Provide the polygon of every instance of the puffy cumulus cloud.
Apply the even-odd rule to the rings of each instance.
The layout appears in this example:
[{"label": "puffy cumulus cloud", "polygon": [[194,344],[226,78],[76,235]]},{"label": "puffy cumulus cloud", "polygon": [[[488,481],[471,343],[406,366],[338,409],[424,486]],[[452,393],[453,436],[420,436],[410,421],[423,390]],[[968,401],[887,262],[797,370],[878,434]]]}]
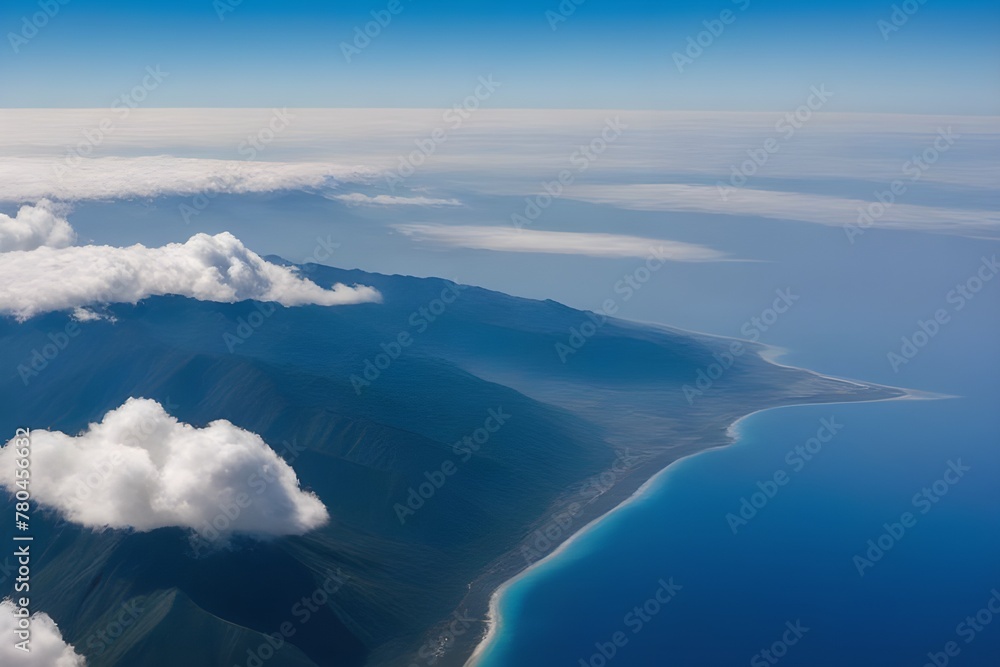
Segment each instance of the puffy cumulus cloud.
[{"label": "puffy cumulus cloud", "polygon": [[[42,507],[54,509],[68,521],[91,528],[133,529],[142,532],[170,526],[188,528],[205,535],[240,533],[259,536],[299,535],[319,527],[330,520],[324,504],[313,494],[301,490],[295,471],[257,435],[220,419],[200,429],[176,420],[155,400],[131,398],[75,437],[56,431],[32,431],[30,435],[32,463],[32,495]],[[0,484],[13,491],[16,438],[0,450]]]},{"label": "puffy cumulus cloud", "polygon": [[26,205],[20,208],[14,218],[0,213],[0,253],[21,250],[31,250],[44,246],[57,248],[68,247],[76,242],[76,233],[65,218],[66,208],[43,199],[36,206]]},{"label": "puffy cumulus cloud", "polygon": [[431,198],[422,196],[406,197],[387,195],[381,195],[371,196],[360,193],[350,193],[352,194],[335,195],[329,198],[342,201],[350,205],[389,206],[461,206],[461,202],[456,199],[449,199]]},{"label": "puffy cumulus cloud", "polygon": [[71,316],[78,322],[86,322],[97,321],[105,319],[112,322],[116,322],[117,318],[108,314],[95,312],[87,308],[77,307],[72,312]]},{"label": "puffy cumulus cloud", "polygon": [[107,246],[79,246],[57,249],[43,247],[32,251],[4,253],[0,258],[0,313],[12,314],[23,320],[40,313],[71,309],[105,303],[135,303],[152,295],[180,295],[200,300],[231,303],[246,300],[272,301],[287,306],[312,304],[330,306],[380,301],[381,295],[372,287],[337,284],[329,290],[300,277],[294,269],[266,262],[228,232],[215,235],[197,234],[185,243],[176,243],[157,248],[138,245],[122,248]]},{"label": "puffy cumulus cloud", "polygon": [[363,167],[352,167],[322,162],[274,162],[173,157],[159,156],[80,158],[67,165],[65,160],[37,157],[0,159],[0,201],[22,201],[49,198],[66,201],[85,200],[107,200],[169,196],[263,193],[283,191],[323,189],[336,186],[341,182],[367,183],[379,175],[377,171]]},{"label": "puffy cumulus cloud", "polygon": [[83,667],[87,664],[84,657],[76,653],[73,647],[65,642],[57,625],[48,615],[42,612],[35,612],[30,619],[30,651],[26,652],[16,648],[15,642],[20,641],[14,633],[22,619],[17,613],[18,609],[9,598],[0,602],[0,636],[4,637],[0,645],[0,665],[7,667]]},{"label": "puffy cumulus cloud", "polygon": [[653,256],[672,261],[717,261],[725,259],[725,254],[705,246],[675,241],[605,233],[559,232],[487,226],[454,226],[434,224],[394,224],[396,230],[416,240],[443,246],[509,252],[567,254],[612,258],[645,258]]}]

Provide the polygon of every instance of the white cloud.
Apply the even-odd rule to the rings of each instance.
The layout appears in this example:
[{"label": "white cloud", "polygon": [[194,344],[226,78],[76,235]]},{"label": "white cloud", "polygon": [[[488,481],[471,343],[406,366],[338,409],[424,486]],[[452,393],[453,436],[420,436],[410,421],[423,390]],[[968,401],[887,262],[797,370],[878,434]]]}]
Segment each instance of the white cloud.
[{"label": "white cloud", "polygon": [[[768,138],[786,140],[776,125],[788,112],[625,111],[481,108],[462,123],[461,132],[448,132],[448,150],[439,150],[419,168],[421,173],[448,173],[450,184],[464,183],[481,192],[511,195],[553,179],[574,152],[597,136],[609,115],[620,116],[629,130],[588,169],[588,178],[596,176],[608,183],[642,179],[653,173],[693,177],[693,182],[728,181],[732,168],[748,158],[746,151],[759,149]],[[110,117],[116,128],[94,149],[84,142],[82,147],[102,156],[173,155],[180,153],[228,159],[238,156],[238,147],[269,124],[273,109],[132,109],[125,120],[109,109],[0,109],[0,200],[24,201],[18,192],[48,192],[41,184],[54,178],[54,165],[65,163],[68,147],[79,147],[86,133],[93,133]],[[935,138],[939,127],[951,127],[962,137],[946,160],[940,160],[920,178],[922,183],[997,191],[1000,180],[1000,164],[995,158],[1000,129],[1000,116],[933,116],[909,114],[856,114],[820,113],[794,138],[795,150],[782,149],[770,157],[760,177],[826,182],[832,179],[864,180],[881,187],[899,177],[902,164]],[[443,109],[292,109],[295,120],[264,153],[269,160],[320,160],[394,170],[414,151],[414,139],[430,137],[436,129],[451,130]],[[128,188],[126,165],[115,170],[118,189]],[[101,182],[90,178],[86,191],[100,192]],[[143,163],[136,162],[136,173],[146,173]]]},{"label": "white cloud", "polygon": [[35,612],[30,619],[30,652],[25,652],[15,647],[15,642],[19,640],[14,633],[18,626],[19,617],[15,615],[17,608],[9,598],[0,602],[0,635],[3,639],[0,643],[0,665],[7,667],[85,667],[86,660],[75,652],[74,648],[63,640],[60,630],[52,619],[44,612]]},{"label": "white cloud", "polygon": [[[260,536],[298,535],[320,527],[330,519],[325,506],[314,494],[301,491],[295,471],[257,435],[220,419],[200,429],[178,421],[154,400],[132,398],[75,437],[56,431],[31,431],[32,495],[42,507],[54,509],[68,521],[91,528],[133,529],[141,532],[172,526],[192,529],[202,535],[241,533]],[[0,450],[0,485],[15,490],[15,439]]]},{"label": "white cloud", "polygon": [[49,198],[68,201],[85,200],[108,200],[178,195],[183,196],[226,193],[237,194],[332,188],[341,182],[368,182],[379,174],[374,170],[361,167],[350,167],[324,162],[273,162],[238,160],[187,158],[160,156],[76,158],[70,164],[63,158],[28,157],[0,159],[0,201],[22,201]]},{"label": "white cloud", "polygon": [[60,248],[72,245],[76,240],[76,234],[65,218],[66,210],[64,206],[57,205],[47,200],[40,200],[36,206],[25,205],[21,207],[13,218],[0,213],[0,253],[19,250],[31,250],[44,246]]},{"label": "white cloud", "polygon": [[[839,226],[857,224],[860,210],[868,210],[873,202],[831,196],[753,189],[728,189],[723,200],[721,189],[714,186],[667,184],[638,184],[630,185],[592,186],[568,189],[564,196],[578,200],[635,210],[666,211],[757,217]],[[881,216],[875,218],[872,226],[880,228],[942,232],[970,235],[987,234],[1000,235],[1000,214],[994,211],[921,206],[897,202],[885,208]],[[905,194],[896,199],[905,199]]]},{"label": "white cloud", "polygon": [[654,253],[661,258],[674,261],[717,261],[725,258],[724,254],[709,247],[681,242],[632,236],[598,233],[564,232],[518,229],[511,227],[471,226],[454,226],[430,224],[402,224],[392,226],[402,233],[419,241],[426,241],[443,246],[510,252],[566,254],[613,258],[635,257],[644,259]]},{"label": "white cloud", "polygon": [[406,197],[386,195],[371,196],[359,193],[330,196],[333,199],[343,201],[351,205],[398,206],[402,205],[423,206],[462,206],[461,202],[456,199],[450,199],[430,198],[422,196],[412,197]]},{"label": "white cloud", "polygon": [[73,309],[72,318],[79,322],[85,322],[98,321],[104,319],[112,322],[116,322],[117,318],[102,313],[98,313],[83,307],[78,307]]},{"label": "white cloud", "polygon": [[266,262],[228,232],[213,236],[197,234],[183,244],[175,243],[157,248],[135,245],[123,248],[107,246],[81,246],[58,249],[42,248],[26,252],[11,252],[0,255],[0,312],[26,319],[37,314],[107,303],[135,303],[147,297],[159,295],[179,295],[200,300],[231,303],[246,300],[272,301],[287,306],[312,304],[330,306],[380,301],[381,295],[371,287],[338,285],[326,289],[297,275],[295,270]]}]

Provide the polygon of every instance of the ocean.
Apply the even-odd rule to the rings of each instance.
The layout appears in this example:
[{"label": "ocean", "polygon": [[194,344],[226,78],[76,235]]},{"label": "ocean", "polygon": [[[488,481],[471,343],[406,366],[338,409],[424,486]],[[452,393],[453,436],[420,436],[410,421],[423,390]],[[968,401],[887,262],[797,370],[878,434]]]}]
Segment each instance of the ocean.
[{"label": "ocean", "polygon": [[[669,466],[628,503],[593,524],[560,551],[508,585],[497,600],[501,624],[479,658],[478,667],[533,665],[552,667],[656,666],[703,667],[742,665],[995,667],[1000,664],[1000,359],[998,348],[1000,281],[977,283],[983,260],[965,246],[929,270],[928,285],[905,300],[885,296],[883,308],[850,322],[851,305],[836,289],[814,290],[810,310],[828,316],[795,318],[784,324],[785,346],[795,349],[779,361],[841,376],[922,390],[923,399],[778,408],[750,415],[734,426],[735,445],[698,454]],[[980,288],[957,306],[962,285]],[[867,301],[877,303],[880,284],[873,282]],[[870,264],[858,269],[870,277],[878,271]],[[841,336],[828,325],[839,315]],[[891,282],[891,262],[882,276]]]}]

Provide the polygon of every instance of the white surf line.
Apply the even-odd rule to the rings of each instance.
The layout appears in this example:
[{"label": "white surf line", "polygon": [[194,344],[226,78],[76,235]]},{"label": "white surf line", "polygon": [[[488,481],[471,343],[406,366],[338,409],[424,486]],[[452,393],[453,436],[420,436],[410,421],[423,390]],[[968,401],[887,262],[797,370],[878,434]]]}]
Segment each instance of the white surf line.
[{"label": "white surf line", "polygon": [[[487,632],[463,667],[477,667],[495,642],[502,627],[502,616],[500,612],[500,600],[507,591],[538,568],[548,564],[592,530],[601,522],[648,495],[652,487],[667,477],[674,467],[683,462],[703,454],[736,445],[740,438],[739,427],[741,423],[756,414],[772,410],[799,407],[817,407],[821,405],[852,405],[901,400],[923,400],[922,396],[910,396],[909,390],[900,389],[908,393],[902,396],[863,400],[792,404],[759,409],[738,418],[727,427],[726,436],[732,440],[728,443],[704,449],[677,459],[655,474],[645,482],[628,498],[607,512],[587,523],[552,552],[502,584],[491,595],[486,621],[487,625]],[[939,395],[932,398],[954,398],[950,396]],[[817,373],[821,377],[832,377]],[[800,370],[804,369],[788,366]]]},{"label": "white surf line", "polygon": [[[502,621],[499,609],[499,600],[508,589],[530,574],[536,569],[548,564],[589,532],[596,528],[597,524],[646,496],[654,485],[668,474],[674,467],[682,462],[705,453],[731,446],[735,443],[731,442],[719,446],[707,448],[680,458],[672,462],[651,477],[630,496],[612,509],[587,523],[550,553],[501,585],[491,596],[487,619],[488,631],[470,658],[465,664],[465,667],[477,667],[479,661],[495,640],[502,626]],[[737,422],[745,418],[741,417]]]}]

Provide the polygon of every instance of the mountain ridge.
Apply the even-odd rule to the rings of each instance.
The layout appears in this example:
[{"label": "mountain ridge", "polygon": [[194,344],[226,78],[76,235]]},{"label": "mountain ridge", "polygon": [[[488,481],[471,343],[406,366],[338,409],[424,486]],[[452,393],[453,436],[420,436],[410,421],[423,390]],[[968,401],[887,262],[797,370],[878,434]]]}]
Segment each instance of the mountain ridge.
[{"label": "mountain ridge", "polygon": [[[248,632],[235,639],[221,626],[204,637],[234,664],[244,664],[254,641],[277,629],[294,600],[315,590],[331,570],[345,579],[323,609],[287,642],[295,651],[277,651],[272,665],[407,665],[431,644],[442,665],[462,664],[484,631],[489,594],[527,565],[522,548],[553,515],[578,504],[569,529],[551,541],[546,552],[629,496],[640,484],[675,459],[727,441],[727,425],[749,411],[794,403],[884,398],[901,395],[899,390],[837,380],[766,362],[751,343],[698,402],[689,403],[681,389],[732,342],[608,318],[564,364],[555,349],[588,314],[551,301],[528,300],[436,278],[388,276],[307,264],[299,272],[322,285],[354,281],[379,288],[384,303],[332,307],[203,302],[168,296],[105,307],[112,320],[81,323],[81,332],[25,386],[16,367],[68,321],[67,313],[46,314],[21,323],[0,319],[0,385],[12,398],[0,419],[7,433],[23,425],[75,432],[137,394],[173,406],[170,414],[196,427],[221,418],[259,434],[294,467],[304,488],[318,493],[333,517],[331,524],[307,535],[257,542],[243,538],[205,554],[196,554],[183,530],[93,532],[46,517],[43,538],[65,556],[49,549],[36,566],[45,586],[44,607],[94,667],[135,664],[142,651],[98,655],[84,644],[101,606],[113,608],[135,595],[172,595]],[[457,613],[472,618],[464,633],[441,643],[441,628]],[[168,647],[172,622],[146,628],[142,642]],[[102,565],[97,577],[80,578],[76,563],[104,563],[105,551],[124,565]],[[493,409],[511,417],[480,441]],[[179,649],[178,657],[193,666],[214,664]],[[89,609],[68,604],[70,599],[105,601]],[[132,555],[153,548],[156,567]],[[379,373],[361,385],[370,361]],[[625,450],[634,462],[613,470]],[[437,306],[446,289],[458,296]]]}]

